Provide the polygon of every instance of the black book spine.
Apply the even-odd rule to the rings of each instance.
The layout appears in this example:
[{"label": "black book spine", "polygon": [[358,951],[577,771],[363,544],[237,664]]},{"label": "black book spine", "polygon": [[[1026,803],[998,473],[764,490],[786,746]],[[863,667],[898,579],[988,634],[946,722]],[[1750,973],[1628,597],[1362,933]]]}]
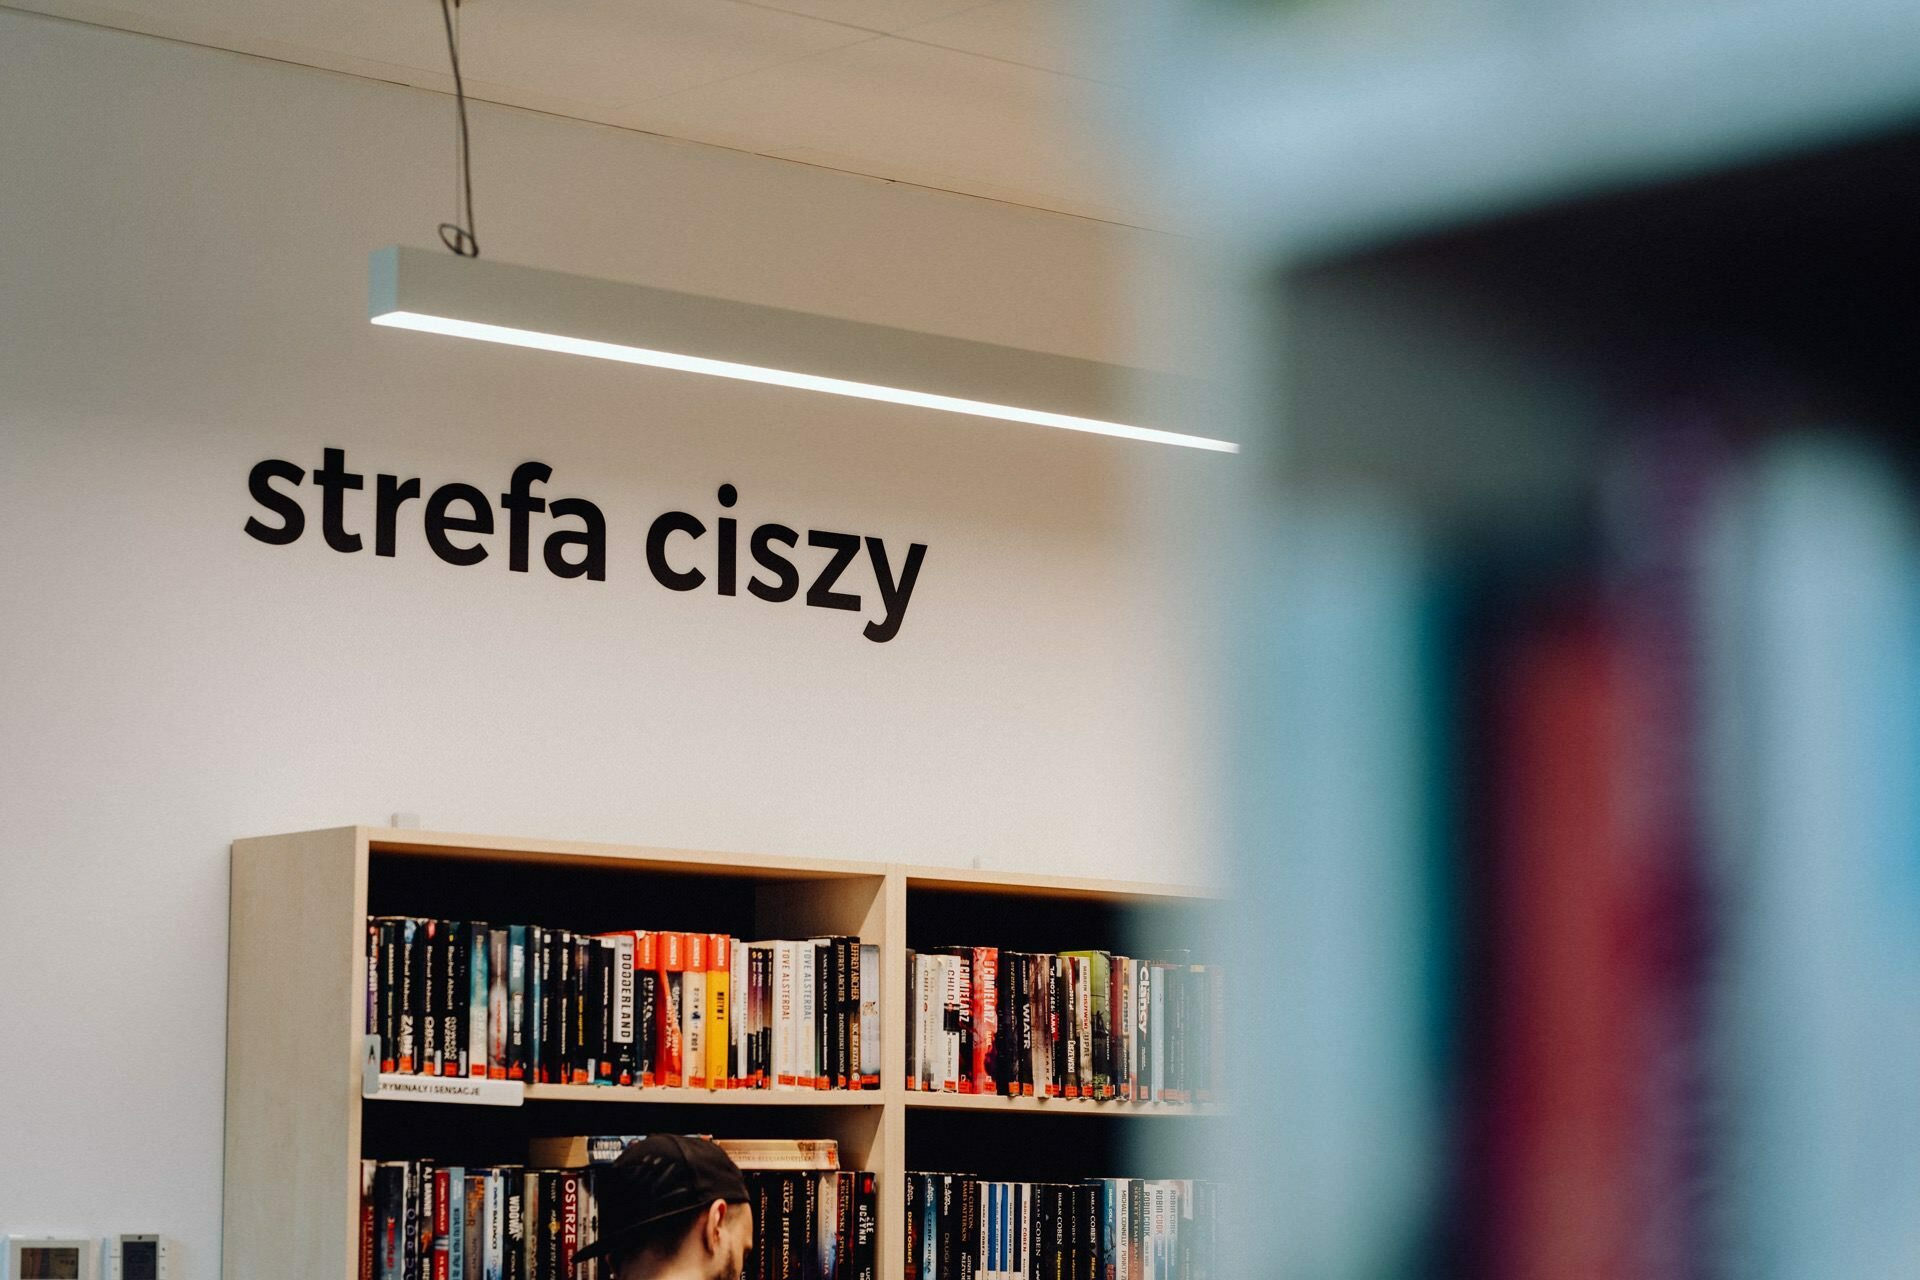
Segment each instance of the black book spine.
[{"label": "black book spine", "polygon": [[828,1080],[830,1068],[828,1061],[831,1015],[829,998],[831,949],[827,944],[815,944],[814,981],[814,1010],[813,1031],[815,1044],[814,1059],[816,1079]]},{"label": "black book spine", "polygon": [[861,1006],[863,997],[861,965],[861,945],[859,937],[847,936],[840,939],[842,947],[841,971],[844,1038],[841,1053],[847,1088],[861,1088],[861,1067],[863,1051]]},{"label": "black book spine", "polygon": [[829,1280],[852,1280],[853,1210],[854,1182],[852,1173],[845,1171],[827,1175],[835,1181],[835,1206],[834,1235],[832,1253],[833,1264]]},{"label": "black book spine", "polygon": [[910,948],[905,954],[905,988],[906,994],[905,1025],[906,1083],[909,1088],[918,1088],[920,1072],[919,1019],[920,994],[918,953]]},{"label": "black book spine", "polygon": [[574,949],[571,932],[560,931],[555,941],[556,985],[555,1051],[553,1077],[555,1083],[572,1083],[571,1071],[575,1050],[575,1020],[576,986],[573,963]]},{"label": "black book spine", "polygon": [[939,1248],[938,1252],[940,1280],[960,1277],[960,1232],[961,1222],[957,1204],[959,1178],[955,1175],[942,1174],[939,1181],[939,1201],[938,1216]]},{"label": "black book spine", "polygon": [[[854,1237],[853,1244],[853,1280],[878,1280],[878,1224],[877,1185],[874,1173],[863,1171],[855,1175]],[[910,1252],[907,1270],[910,1275],[914,1264]]]},{"label": "black book spine", "polygon": [[390,919],[380,921],[380,950],[379,1033],[381,1037],[381,1072],[394,1072],[398,1070],[398,1057],[401,1011],[400,998],[401,932],[399,922]]},{"label": "black book spine", "polygon": [[778,1213],[780,1228],[775,1280],[802,1280],[798,1215],[799,1211],[800,1179],[797,1174],[781,1174],[780,1179]]},{"label": "black book spine", "polygon": [[405,1074],[420,1071],[420,1033],[422,1006],[420,979],[424,967],[423,956],[424,934],[416,920],[406,919],[401,922],[402,935],[400,1015],[398,1069]]},{"label": "black book spine", "polygon": [[800,1194],[798,1234],[800,1263],[802,1280],[823,1280],[819,1263],[821,1252],[819,1234],[819,1200],[820,1178],[816,1173],[799,1174]]},{"label": "black book spine", "polygon": [[637,1081],[653,1078],[657,1067],[658,971],[650,967],[642,968],[636,966],[635,1067]]},{"label": "black book spine", "polygon": [[537,1280],[572,1280],[562,1274],[561,1259],[562,1229],[561,1219],[562,1203],[559,1172],[542,1170],[539,1175],[539,1194],[540,1217],[536,1227]]},{"label": "black book spine", "polygon": [[776,1238],[772,1218],[776,1197],[773,1179],[765,1173],[751,1175],[749,1190],[753,1197],[754,1212],[752,1256],[746,1273],[753,1280],[771,1280],[771,1260],[777,1248],[774,1242]]},{"label": "black book spine", "polygon": [[561,962],[562,932],[546,929],[542,941],[542,1044],[541,1081],[549,1083],[562,1083],[565,1063],[564,1050],[565,999],[564,982],[564,967]]},{"label": "black book spine", "polygon": [[931,1280],[920,1276],[922,1264],[922,1239],[925,1187],[925,1177],[917,1173],[907,1173],[905,1239],[906,1247],[905,1280]]},{"label": "black book spine", "polygon": [[503,1273],[505,1280],[529,1280],[526,1271],[526,1205],[523,1180],[518,1169],[509,1169],[505,1180]]},{"label": "black book spine", "polygon": [[590,951],[595,968],[595,997],[597,1008],[593,1045],[594,1081],[613,1084],[617,1073],[613,1036],[613,979],[614,953],[611,944],[604,940],[591,940]]},{"label": "black book spine", "polygon": [[571,1059],[571,1080],[578,1083],[590,1083],[593,1078],[593,1060],[598,1038],[597,1016],[599,1008],[593,959],[595,951],[590,939],[575,934],[573,941],[573,969],[575,974],[573,1023],[574,1049]]},{"label": "black book spine", "polygon": [[389,1162],[378,1165],[375,1175],[376,1280],[403,1280],[405,1215],[404,1208],[404,1169],[398,1164]]}]

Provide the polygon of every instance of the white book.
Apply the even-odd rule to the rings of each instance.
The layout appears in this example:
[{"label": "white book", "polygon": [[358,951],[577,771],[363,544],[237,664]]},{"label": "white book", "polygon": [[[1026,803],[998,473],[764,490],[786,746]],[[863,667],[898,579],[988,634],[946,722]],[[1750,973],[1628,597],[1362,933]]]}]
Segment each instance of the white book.
[{"label": "white book", "polygon": [[772,942],[774,965],[774,998],[772,1036],[773,1045],[772,1066],[775,1084],[785,1089],[798,1086],[795,1040],[797,978],[795,944],[787,941]]},{"label": "white book", "polygon": [[612,1023],[610,1038],[615,1044],[630,1045],[635,1043],[636,980],[635,975],[635,937],[630,933],[618,933],[609,938],[613,952]]},{"label": "white book", "polygon": [[706,1075],[706,975],[704,968],[697,970],[692,967],[690,947],[689,966],[682,977],[681,1008],[683,1043],[683,1078],[687,1087],[704,1087]]},{"label": "white book", "polygon": [[1053,1089],[1052,1021],[1053,1006],[1050,982],[1051,965],[1046,955],[1031,956],[1031,997],[1030,1010],[1032,1045],[1033,1091],[1035,1097],[1048,1097]]},{"label": "white book", "polygon": [[817,1050],[817,1027],[818,1011],[816,1007],[817,949],[814,941],[808,940],[793,944],[797,950],[796,1002],[798,1011],[795,1036],[796,1058],[796,1074],[802,1087],[814,1088],[820,1069]]},{"label": "white book", "polygon": [[1131,1184],[1127,1178],[1114,1179],[1115,1189],[1116,1221],[1113,1225],[1113,1237],[1115,1241],[1116,1280],[1128,1280],[1132,1273],[1132,1247],[1129,1230],[1131,1207]]},{"label": "white book", "polygon": [[881,982],[879,948],[877,944],[861,944],[859,948],[861,1044],[860,1061],[857,1068],[861,1077],[878,1080],[881,1074],[881,1032],[880,1028]]},{"label": "white book", "polygon": [[491,986],[489,971],[489,931],[483,926],[467,930],[467,944],[470,956],[468,1022],[468,1076],[486,1077],[488,1073],[489,1047],[488,1007]]},{"label": "white book", "polygon": [[736,940],[731,949],[730,963],[729,1056],[736,1085],[747,1078],[747,1049],[750,1027],[749,1011],[748,948],[744,940]]},{"label": "white book", "polygon": [[482,1273],[485,1280],[505,1280],[505,1255],[504,1180],[498,1170],[486,1170],[483,1175]]},{"label": "white book", "polygon": [[942,1087],[945,1092],[959,1091],[961,1070],[960,1055],[961,1038],[957,1023],[958,1013],[962,1007],[965,995],[963,974],[958,957],[944,956],[941,960],[944,996],[941,1022],[943,1034],[943,1048]]},{"label": "white book", "polygon": [[1165,1100],[1165,1028],[1164,1003],[1165,969],[1146,965],[1151,974],[1148,1017],[1148,1032],[1150,1040],[1150,1055],[1149,1096],[1152,1101],[1161,1102]]},{"label": "white book", "polygon": [[921,1090],[931,1091],[939,1089],[936,1064],[941,1056],[933,1038],[938,1023],[935,1016],[936,994],[943,980],[939,972],[937,956],[922,953],[917,958],[917,1032],[916,1041],[918,1060],[916,1067]]}]

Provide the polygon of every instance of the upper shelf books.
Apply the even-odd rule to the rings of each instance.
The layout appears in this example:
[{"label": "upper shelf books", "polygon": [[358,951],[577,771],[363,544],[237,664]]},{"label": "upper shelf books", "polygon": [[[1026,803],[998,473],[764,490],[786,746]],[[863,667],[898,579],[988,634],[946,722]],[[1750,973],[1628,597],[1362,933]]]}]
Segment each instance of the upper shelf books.
[{"label": "upper shelf books", "polygon": [[366,1032],[379,1038],[382,1072],[520,1080],[527,1083],[688,1088],[878,1089],[879,948],[849,936],[744,943],[726,934],[638,931],[587,934],[536,926],[389,916],[369,918],[367,929]]}]

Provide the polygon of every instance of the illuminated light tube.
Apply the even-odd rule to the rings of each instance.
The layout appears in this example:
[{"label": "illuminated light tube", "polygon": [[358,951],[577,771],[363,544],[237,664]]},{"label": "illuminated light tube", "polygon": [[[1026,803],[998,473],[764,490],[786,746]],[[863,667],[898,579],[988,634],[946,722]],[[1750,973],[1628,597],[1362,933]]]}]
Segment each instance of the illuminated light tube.
[{"label": "illuminated light tube", "polygon": [[[1127,391],[1172,378],[1085,360],[654,288],[399,247],[375,251],[370,261],[370,317],[373,324],[1142,441],[1232,453],[1240,449],[1234,442],[1129,423],[1120,419]],[[1167,386],[1154,395],[1155,403],[1192,402]]]}]

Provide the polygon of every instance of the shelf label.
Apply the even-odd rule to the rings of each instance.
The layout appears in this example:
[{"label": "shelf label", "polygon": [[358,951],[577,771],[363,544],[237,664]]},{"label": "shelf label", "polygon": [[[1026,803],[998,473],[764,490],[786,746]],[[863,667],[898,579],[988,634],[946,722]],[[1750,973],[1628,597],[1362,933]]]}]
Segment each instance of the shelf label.
[{"label": "shelf label", "polygon": [[524,1081],[399,1074],[382,1074],[379,1070],[379,1038],[369,1035],[363,1045],[361,1093],[364,1099],[402,1100],[471,1105],[518,1107],[524,1104]]}]

